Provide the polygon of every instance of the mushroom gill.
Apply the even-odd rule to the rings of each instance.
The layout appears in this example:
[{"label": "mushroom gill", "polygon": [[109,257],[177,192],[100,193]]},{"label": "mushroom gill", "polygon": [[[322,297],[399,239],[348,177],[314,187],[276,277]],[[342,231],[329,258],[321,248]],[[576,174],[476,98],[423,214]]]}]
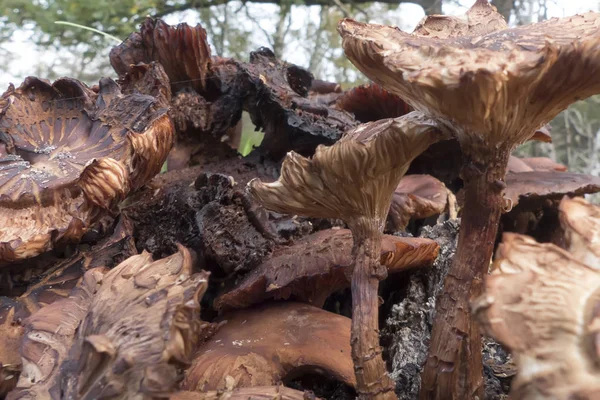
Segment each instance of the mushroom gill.
[{"label": "mushroom gill", "polygon": [[[113,81],[107,78],[101,79],[98,94],[74,79],[62,78],[51,84],[41,79],[30,77],[18,89],[10,86],[0,99],[0,145],[0,189],[0,265],[32,257],[52,249],[55,245],[78,240],[102,216],[109,212],[132,190],[136,190],[158,173],[172,145],[173,127],[164,107],[164,101],[137,89],[124,91]],[[149,71],[160,69],[160,65],[153,65]]]},{"label": "mushroom gill", "polygon": [[387,276],[387,270],[380,265],[381,240],[393,193],[412,160],[429,146],[445,137],[445,128],[418,113],[414,112],[399,118],[382,120],[364,124],[347,132],[340,140],[330,147],[319,146],[311,160],[292,152],[288,153],[282,164],[280,180],[272,183],[265,183],[255,180],[249,182],[248,187],[251,194],[268,209],[283,213],[290,213],[320,218],[339,218],[347,223],[353,236],[352,262],[347,270],[347,275],[351,281],[353,307],[352,326],[353,357],[358,384],[357,388],[360,398],[395,398],[392,381],[386,373],[379,344],[378,325],[378,304],[377,292],[379,281]]},{"label": "mushroom gill", "polygon": [[500,216],[506,205],[503,200],[504,180],[509,155],[515,147],[531,138],[537,130],[573,102],[600,92],[600,14],[588,13],[509,29],[503,19],[486,0],[477,0],[464,18],[436,16],[428,17],[411,35],[393,27],[361,23],[345,18],[338,25],[346,55],[368,77],[389,91],[400,96],[415,109],[447,124],[461,145],[464,161],[461,174],[465,187],[465,205],[463,210],[459,243],[455,260],[445,281],[444,293],[438,299],[429,356],[423,372],[421,398],[447,399],[449,394],[456,399],[483,397],[483,382],[480,332],[469,313],[468,301],[482,292],[481,282],[486,272],[492,254]]},{"label": "mushroom gill", "polygon": [[33,314],[26,322],[25,335],[21,348],[23,370],[16,389],[9,394],[8,399],[39,398],[60,399],[64,398],[93,399],[110,397],[116,399],[138,399],[162,397],[175,391],[180,378],[179,369],[189,363],[197,345],[213,328],[199,319],[200,306],[199,302],[207,287],[208,272],[192,273],[191,254],[183,247],[179,247],[179,252],[161,260],[153,261],[149,253],[132,256],[111,270],[96,268],[86,272],[80,285],[75,287],[68,298],[59,300]]},{"label": "mushroom gill", "polygon": [[599,361],[598,336],[600,329],[598,314],[600,298],[600,273],[598,268],[600,209],[579,198],[570,199],[565,196],[560,206],[562,224],[569,242],[568,252],[552,244],[541,244],[529,237],[511,233],[506,233],[497,253],[493,271],[485,283],[485,293],[473,302],[474,311],[487,333],[509,348],[518,367],[518,372],[511,385],[510,397],[526,400],[540,399],[559,400],[575,399],[590,400],[600,397],[600,373],[597,366]]}]

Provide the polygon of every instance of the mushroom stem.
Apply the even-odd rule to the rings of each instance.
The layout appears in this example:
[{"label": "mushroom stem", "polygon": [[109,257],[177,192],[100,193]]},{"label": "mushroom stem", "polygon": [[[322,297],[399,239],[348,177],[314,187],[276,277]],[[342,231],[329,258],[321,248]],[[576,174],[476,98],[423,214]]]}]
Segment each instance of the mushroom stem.
[{"label": "mushroom stem", "polygon": [[352,313],[351,338],[352,356],[357,383],[358,399],[367,399],[389,400],[398,399],[394,392],[395,384],[388,374],[381,354],[382,348],[379,343],[379,321],[378,314],[379,304],[378,291],[379,281],[387,277],[387,270],[380,263],[380,251],[384,218],[378,223],[372,219],[364,218],[359,218],[348,225],[353,233],[354,243],[352,252],[354,262],[351,272]]},{"label": "mushroom stem", "polygon": [[503,206],[504,177],[508,160],[509,151],[493,158],[497,162],[490,162],[487,167],[477,168],[475,163],[466,163],[462,172],[464,183],[465,199],[461,221],[457,251],[444,283],[444,289],[437,301],[428,357],[422,373],[420,399],[483,399],[483,373],[480,329],[471,314],[470,300],[482,294],[484,276],[488,270],[494,247],[499,221]]}]

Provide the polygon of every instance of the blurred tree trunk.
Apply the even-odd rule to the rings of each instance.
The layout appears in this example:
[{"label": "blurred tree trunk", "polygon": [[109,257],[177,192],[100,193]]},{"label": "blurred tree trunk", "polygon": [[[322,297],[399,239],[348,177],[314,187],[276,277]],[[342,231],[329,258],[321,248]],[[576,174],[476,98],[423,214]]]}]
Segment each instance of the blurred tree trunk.
[{"label": "blurred tree trunk", "polygon": [[514,9],[516,0],[492,0],[492,4],[496,7],[499,13],[503,15],[507,22],[508,21],[509,21],[511,15],[511,11]]}]

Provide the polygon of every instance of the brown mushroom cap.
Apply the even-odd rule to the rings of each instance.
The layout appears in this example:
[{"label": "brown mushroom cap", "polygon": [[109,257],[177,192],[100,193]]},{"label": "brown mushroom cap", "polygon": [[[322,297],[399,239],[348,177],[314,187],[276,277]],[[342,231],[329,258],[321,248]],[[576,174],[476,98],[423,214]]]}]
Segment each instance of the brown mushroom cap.
[{"label": "brown mushroom cap", "polygon": [[574,258],[595,269],[600,271],[600,208],[590,204],[581,198],[565,199],[560,204],[559,208],[561,224],[563,227],[568,249]]},{"label": "brown mushroom cap", "polygon": [[581,234],[588,235],[584,240],[571,241],[571,253],[550,244],[541,244],[526,236],[506,233],[498,251],[492,274],[486,279],[486,293],[474,302],[475,311],[487,332],[510,349],[518,367],[518,373],[511,386],[511,397],[522,399],[596,399],[600,393],[600,374],[597,368],[600,357],[598,350],[598,315],[600,280],[596,256],[587,257],[598,251],[597,234],[600,226],[599,209],[582,200],[565,198],[561,203],[562,227],[574,237]]},{"label": "brown mushroom cap", "polygon": [[0,141],[4,144],[5,152],[0,153],[0,257],[0,263],[33,257],[50,249],[59,241],[77,241],[102,214],[113,207],[129,193],[142,185],[159,171],[172,145],[173,126],[162,105],[164,101],[137,91],[123,95],[116,83],[109,79],[100,80],[99,93],[95,93],[79,81],[63,78],[52,84],[30,76],[17,90],[12,86],[0,99]]},{"label": "brown mushroom cap", "polygon": [[507,187],[504,196],[509,202],[512,207],[520,203],[538,203],[546,199],[561,199],[564,195],[579,196],[600,191],[600,178],[595,176],[563,172],[531,171],[533,172],[511,173],[506,174],[506,181]]},{"label": "brown mushroom cap", "polygon": [[435,178],[429,175],[407,175],[402,178],[393,195],[388,218],[391,223],[391,230],[397,231],[405,229],[411,219],[421,219],[442,213],[446,209],[448,202],[448,190],[442,182]]},{"label": "brown mushroom cap", "polygon": [[244,387],[263,386],[278,384],[295,370],[321,372],[353,387],[356,383],[350,351],[350,319],[306,304],[286,302],[264,305],[257,308],[237,311],[222,317],[227,321],[212,338],[201,346],[191,368],[187,370],[185,379],[182,385],[183,390],[205,391]]},{"label": "brown mushroom cap", "polygon": [[361,23],[347,19],[341,20],[338,29],[343,38],[343,45],[346,55],[367,76],[388,90],[402,97],[415,109],[450,122],[457,128],[456,134],[463,147],[466,143],[475,153],[486,155],[490,149],[506,146],[508,150],[531,137],[533,132],[575,101],[600,92],[600,37],[597,26],[600,14],[588,13],[509,29],[486,0],[478,0],[464,19],[445,17],[428,18],[424,25],[411,34],[392,27]]},{"label": "brown mushroom cap", "polygon": [[185,392],[179,392],[169,397],[170,400],[271,400],[275,399],[282,400],[314,400],[318,399],[311,393],[303,392],[282,386],[263,386],[261,387],[250,387],[240,388],[229,391],[209,391],[204,393],[187,391]]},{"label": "brown mushroom cap", "polygon": [[349,90],[342,94],[336,101],[336,107],[340,109],[352,113],[359,122],[369,122],[387,118],[395,118],[406,114],[412,110],[405,101],[396,95],[389,92],[375,83],[359,86]]},{"label": "brown mushroom cap", "polygon": [[535,170],[531,167],[520,158],[511,155],[509,158],[507,166],[507,172],[517,173],[526,172],[531,172]]},{"label": "brown mushroom cap", "polygon": [[206,325],[199,320],[199,301],[207,286],[208,272],[192,274],[191,254],[181,246],[179,252],[169,257],[153,262],[150,253],[145,253],[129,258],[110,271],[90,270],[84,276],[82,284],[74,289],[68,299],[59,300],[32,315],[27,322],[25,338],[22,346],[23,370],[17,389],[11,393],[12,398],[29,398],[37,396],[56,398],[100,398],[106,396],[113,398],[124,399],[163,395],[175,389],[178,378],[177,368],[189,361]]},{"label": "brown mushroom cap", "polygon": [[531,168],[536,171],[551,171],[566,172],[568,169],[568,167],[562,164],[556,162],[550,158],[544,157],[530,157],[526,158],[522,158],[521,161],[528,165]]},{"label": "brown mushroom cap", "polygon": [[415,112],[399,118],[382,120],[364,124],[346,133],[340,140],[330,147],[319,146],[311,159],[305,158],[293,152],[289,152],[282,165],[280,179],[273,183],[263,183],[256,179],[248,183],[249,190],[266,208],[283,213],[291,213],[320,218],[338,218],[350,220],[362,216],[378,218],[382,226],[386,217],[392,194],[400,178],[406,171],[411,161],[431,144],[443,138],[443,133],[436,123]]},{"label": "brown mushroom cap", "polygon": [[[291,299],[311,304],[321,308],[329,295],[350,285],[343,271],[352,261],[351,253],[353,242],[351,231],[344,229],[328,229],[302,238],[296,244],[277,249],[270,258],[247,275],[234,289],[219,296],[212,305],[217,309],[222,310],[244,308],[271,298],[276,299]],[[432,265],[438,255],[439,247],[434,241],[422,238],[407,238],[385,235],[382,239],[381,252],[381,264],[388,268],[388,273],[400,272],[411,268]]]}]

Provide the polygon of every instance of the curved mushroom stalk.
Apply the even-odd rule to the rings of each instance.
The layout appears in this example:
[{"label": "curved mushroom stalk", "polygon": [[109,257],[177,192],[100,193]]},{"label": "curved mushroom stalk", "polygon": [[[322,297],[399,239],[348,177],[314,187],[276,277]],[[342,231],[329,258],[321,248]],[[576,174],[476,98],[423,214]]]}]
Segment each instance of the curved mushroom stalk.
[{"label": "curved mushroom stalk", "polygon": [[468,300],[482,292],[481,282],[487,270],[492,253],[503,203],[504,177],[510,152],[519,144],[531,138],[535,131],[575,101],[600,92],[600,35],[598,29],[600,14],[592,13],[508,29],[502,18],[486,0],[477,0],[464,18],[436,16],[427,18],[411,35],[392,27],[360,23],[345,18],[338,26],[346,55],[363,73],[389,91],[402,97],[414,108],[449,124],[460,144],[464,157],[462,174],[465,190],[465,202],[458,248],[454,264],[446,279],[444,293],[438,300],[429,356],[423,374],[421,398],[463,399],[483,396],[483,388],[480,333],[470,315]]},{"label": "curved mushroom stalk", "polygon": [[511,398],[527,400],[548,399],[556,400],[579,399],[591,400],[600,397],[600,372],[597,367],[600,357],[599,339],[600,273],[598,263],[600,227],[600,208],[587,203],[581,198],[572,199],[565,198],[560,205],[562,224],[569,242],[569,252],[550,244],[540,244],[529,237],[516,234],[505,234],[494,264],[494,270],[485,283],[485,293],[474,302],[474,311],[488,333],[510,349],[518,367],[518,373],[511,385]]},{"label": "curved mushroom stalk", "polygon": [[[108,78],[100,80],[98,93],[78,81],[66,78],[60,79],[52,83],[29,76],[17,90],[11,85],[0,99],[0,227],[0,265],[33,257],[51,249],[58,243],[78,241],[98,219],[113,209],[131,191],[139,188],[158,173],[172,145],[173,127],[164,107],[164,91],[168,91],[168,81],[154,80],[149,88],[135,83],[144,80],[147,74],[164,74],[159,64],[134,67],[139,71],[128,79],[128,85],[135,86],[135,90],[119,86]],[[157,97],[145,94],[144,90],[156,92]]]},{"label": "curved mushroom stalk", "polygon": [[381,239],[393,193],[412,160],[430,145],[444,138],[445,130],[438,124],[424,117],[420,113],[414,112],[396,119],[388,119],[364,124],[348,132],[336,143],[330,147],[319,146],[312,158],[308,159],[292,152],[284,159],[279,180],[273,183],[263,183],[257,180],[249,182],[249,192],[267,208],[278,212],[325,218],[339,218],[347,223],[353,235],[352,263],[347,272],[351,282],[353,307],[352,328],[352,343],[354,364],[360,398],[394,398],[394,385],[386,372],[379,344],[378,313],[378,300],[377,291],[379,282],[388,273],[380,264]]},{"label": "curved mushroom stalk", "polygon": [[[351,263],[351,250],[353,246],[352,232],[346,229],[328,229],[303,237],[297,244],[276,249],[272,256],[248,274],[244,278],[234,289],[221,295],[212,304],[218,311],[244,308],[271,298],[305,302],[317,307],[321,308],[329,296],[336,291],[349,287],[350,283],[344,273],[345,267]],[[434,241],[423,238],[411,238],[383,235],[379,262],[386,267],[388,274],[404,271],[410,268],[424,267],[432,265],[438,255],[439,247]]]},{"label": "curved mushroom stalk", "polygon": [[99,398],[134,399],[163,396],[175,390],[179,379],[178,368],[190,361],[196,346],[210,327],[199,320],[199,301],[207,286],[208,272],[192,274],[191,254],[181,246],[177,254],[153,262],[150,253],[130,257],[110,271],[98,268],[86,272],[80,285],[73,290],[68,298],[59,300],[33,314],[27,321],[25,337],[21,349],[23,370],[16,389],[9,394],[9,399],[36,398],[60,398],[95,399]]},{"label": "curved mushroom stalk", "polygon": [[200,347],[191,367],[187,370],[182,389],[204,392],[208,391],[279,384],[291,374],[303,372],[317,372],[333,378],[352,387],[356,386],[350,354],[350,320],[340,315],[331,313],[309,305],[290,302],[264,304],[258,308],[236,311],[223,317],[223,324],[215,335]]}]

